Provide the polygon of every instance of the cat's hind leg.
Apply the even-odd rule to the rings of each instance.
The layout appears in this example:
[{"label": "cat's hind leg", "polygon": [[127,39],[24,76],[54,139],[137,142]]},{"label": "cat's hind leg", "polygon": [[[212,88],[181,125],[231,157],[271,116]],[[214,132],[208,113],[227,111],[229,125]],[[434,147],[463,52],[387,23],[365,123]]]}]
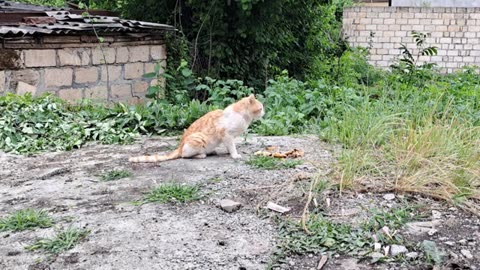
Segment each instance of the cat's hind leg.
[{"label": "cat's hind leg", "polygon": [[181,154],[182,158],[205,158],[206,156],[206,141],[199,135],[201,134],[193,134],[186,139],[184,144],[182,148]]},{"label": "cat's hind leg", "polygon": [[204,153],[203,149],[200,148],[200,149],[193,146],[188,143],[185,143],[182,149],[182,150],[181,154],[182,158],[202,158],[206,157],[206,153]]}]

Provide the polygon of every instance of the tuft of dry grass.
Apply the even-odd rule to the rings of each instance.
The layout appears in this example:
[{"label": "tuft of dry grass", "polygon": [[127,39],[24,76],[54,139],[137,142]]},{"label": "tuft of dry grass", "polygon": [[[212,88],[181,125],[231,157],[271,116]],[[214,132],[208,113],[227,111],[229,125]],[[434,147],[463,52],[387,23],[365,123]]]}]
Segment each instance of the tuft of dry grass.
[{"label": "tuft of dry grass", "polygon": [[415,129],[411,127],[399,133],[399,136],[392,139],[392,148],[390,152],[395,156],[395,169],[397,177],[394,188],[400,191],[425,194],[433,197],[445,199],[449,201],[460,201],[470,198],[480,200],[480,127],[469,127],[457,120],[453,120],[447,123],[432,124],[428,126]]},{"label": "tuft of dry grass", "polygon": [[436,108],[432,108],[430,113],[423,111],[424,117],[408,118],[403,119],[394,113],[381,115],[373,110],[360,110],[351,115],[351,119],[339,129],[340,136],[344,136],[342,142],[346,147],[339,158],[336,170],[335,180],[339,185],[341,190],[347,188],[360,189],[376,191],[394,191],[424,195],[444,200],[458,205],[480,216],[480,208],[477,203],[480,199],[480,126],[450,114],[447,107],[441,114],[443,118],[433,117]]}]

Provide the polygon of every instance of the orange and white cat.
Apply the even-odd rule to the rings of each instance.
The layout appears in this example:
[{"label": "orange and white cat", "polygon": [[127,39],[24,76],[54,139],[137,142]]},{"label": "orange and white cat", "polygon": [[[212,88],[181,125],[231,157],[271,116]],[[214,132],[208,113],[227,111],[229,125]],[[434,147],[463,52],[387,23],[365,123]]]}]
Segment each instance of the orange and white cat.
[{"label": "orange and white cat", "polygon": [[194,122],[185,132],[178,148],[170,154],[164,155],[141,156],[128,158],[130,162],[157,162],[181,158],[204,158],[209,154],[213,152],[216,147],[223,143],[226,147],[230,155],[234,159],[242,158],[237,151],[234,141],[235,138],[245,132],[250,124],[264,115],[264,108],[262,103],[256,99],[254,95],[250,95],[233,104],[222,110],[217,110],[209,112]]}]

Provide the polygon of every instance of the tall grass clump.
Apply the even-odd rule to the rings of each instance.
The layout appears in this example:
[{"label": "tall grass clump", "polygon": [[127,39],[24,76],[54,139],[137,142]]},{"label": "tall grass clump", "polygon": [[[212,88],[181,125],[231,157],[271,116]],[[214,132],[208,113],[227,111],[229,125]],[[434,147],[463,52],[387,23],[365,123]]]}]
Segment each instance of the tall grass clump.
[{"label": "tall grass clump", "polygon": [[427,194],[433,197],[449,200],[463,200],[469,198],[480,199],[480,148],[480,127],[471,124],[454,118],[435,122],[429,122],[420,127],[407,126],[404,130],[399,130],[398,134],[391,142],[391,152],[395,159],[395,170],[397,174],[395,186],[397,190],[415,193]]},{"label": "tall grass clump", "polygon": [[344,102],[339,102],[337,108],[339,120],[323,119],[325,127],[320,135],[328,141],[342,144],[344,148],[339,157],[336,178],[341,188],[357,188],[381,191],[395,191],[426,195],[455,203],[462,202],[472,209],[473,205],[467,199],[480,199],[480,132],[478,107],[480,99],[478,79],[470,76],[471,70],[466,70],[460,74],[448,75],[432,74],[435,78],[420,85],[410,84],[406,88],[404,82],[395,82],[393,73],[389,83],[382,85],[382,89],[359,86],[362,102],[352,106]]}]

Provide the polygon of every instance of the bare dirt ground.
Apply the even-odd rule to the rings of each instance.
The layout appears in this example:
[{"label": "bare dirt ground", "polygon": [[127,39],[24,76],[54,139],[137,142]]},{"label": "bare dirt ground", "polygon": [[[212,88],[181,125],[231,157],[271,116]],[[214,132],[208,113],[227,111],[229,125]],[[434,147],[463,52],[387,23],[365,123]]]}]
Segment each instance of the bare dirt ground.
[{"label": "bare dirt ground", "polygon": [[[270,200],[291,208],[290,218],[298,218],[305,203],[309,182],[304,176],[330,171],[334,162],[334,148],[320,141],[315,136],[281,137],[252,137],[245,141],[242,137],[236,141],[243,160],[231,160],[222,147],[219,154],[202,159],[182,159],[155,164],[128,164],[127,157],[135,155],[168,151],[176,146],[177,138],[145,138],[133,145],[90,145],[76,151],[48,153],[26,157],[0,153],[0,217],[24,208],[47,209],[57,222],[55,227],[30,231],[0,233],[0,269],[268,269],[278,240],[277,226],[271,216],[257,214],[257,207]],[[422,232],[405,232],[406,237],[417,243],[429,238],[447,251],[449,257],[444,269],[480,269],[480,220],[443,203],[421,198],[411,199],[428,205],[427,211],[435,210],[441,213],[433,235]],[[324,210],[340,221],[353,222],[372,207],[389,209],[403,203],[406,199],[398,195],[392,200],[385,200],[382,195],[346,193],[341,196],[331,193],[331,208]],[[91,230],[90,235],[76,247],[48,261],[44,253],[24,250],[38,238],[54,236],[60,227],[83,227]],[[138,206],[131,203],[143,199],[144,194],[160,184],[173,182],[199,185],[204,196],[202,200],[182,205],[150,203]],[[254,152],[273,145],[285,151],[295,148],[305,149],[304,163],[291,169],[263,170],[254,168],[244,163]],[[333,256],[323,269],[418,269],[396,262],[374,265],[344,256]],[[317,269],[319,254],[285,257],[285,263],[278,267],[284,269]],[[110,182],[101,181],[100,175],[113,169],[126,169],[134,172],[132,177]],[[217,206],[220,199],[231,199],[242,203],[242,209],[229,214]],[[279,197],[276,188],[293,179],[297,179],[298,185]],[[465,257],[460,250],[468,250],[473,258]]]}]

